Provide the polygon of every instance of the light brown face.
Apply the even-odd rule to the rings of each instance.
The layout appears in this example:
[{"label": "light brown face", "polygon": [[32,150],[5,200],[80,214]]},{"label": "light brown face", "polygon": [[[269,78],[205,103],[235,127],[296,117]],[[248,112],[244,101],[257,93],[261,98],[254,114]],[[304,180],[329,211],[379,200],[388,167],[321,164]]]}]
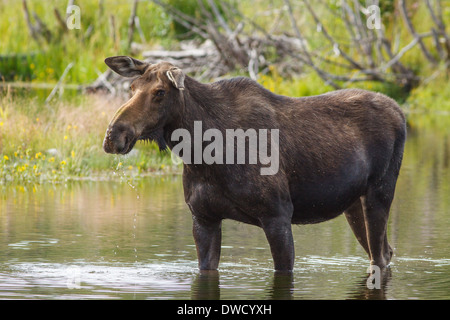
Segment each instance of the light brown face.
[{"label": "light brown face", "polygon": [[131,151],[135,144],[139,140],[154,139],[157,132],[160,132],[168,119],[172,110],[178,104],[179,90],[184,89],[184,73],[179,69],[167,62],[161,62],[157,64],[151,64],[125,56],[107,58],[105,62],[112,70],[121,75],[127,77],[137,77],[131,84],[132,97],[122,106],[118,110],[112,119],[107,129],[103,144],[104,151],[108,153],[126,154]]}]

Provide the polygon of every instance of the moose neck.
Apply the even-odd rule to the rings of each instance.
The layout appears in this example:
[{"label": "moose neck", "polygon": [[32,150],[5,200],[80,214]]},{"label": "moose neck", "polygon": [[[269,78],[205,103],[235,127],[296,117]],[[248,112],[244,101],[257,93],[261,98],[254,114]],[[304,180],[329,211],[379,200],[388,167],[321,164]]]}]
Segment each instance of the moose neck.
[{"label": "moose neck", "polygon": [[203,84],[190,77],[186,76],[185,81],[185,90],[180,91],[180,101],[179,112],[173,116],[171,120],[164,128],[164,138],[168,145],[172,150],[173,144],[171,138],[173,131],[177,129],[187,129],[192,136],[194,133],[194,123],[198,121],[202,121],[202,126],[204,130],[211,128],[221,129],[227,125],[224,106],[231,101],[218,89],[209,84]]}]

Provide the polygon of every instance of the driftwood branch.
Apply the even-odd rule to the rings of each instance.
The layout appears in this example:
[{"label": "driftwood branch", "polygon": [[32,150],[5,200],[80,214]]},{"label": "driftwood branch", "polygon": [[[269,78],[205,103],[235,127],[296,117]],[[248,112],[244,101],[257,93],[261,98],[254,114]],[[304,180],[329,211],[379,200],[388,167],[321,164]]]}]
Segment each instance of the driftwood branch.
[{"label": "driftwood branch", "polygon": [[[154,63],[164,59],[182,68],[188,73],[200,79],[213,79],[235,71],[245,72],[254,79],[267,72],[274,66],[279,74],[288,77],[301,74],[306,68],[310,68],[326,83],[336,88],[341,88],[351,83],[363,81],[375,81],[393,83],[403,86],[407,92],[419,83],[420,79],[411,68],[403,63],[404,56],[415,47],[419,47],[428,61],[444,61],[447,69],[449,67],[450,42],[441,13],[440,0],[426,0],[425,4],[434,24],[430,32],[418,33],[408,14],[405,0],[397,0],[397,6],[402,14],[402,18],[394,18],[392,31],[386,32],[383,25],[379,28],[369,28],[364,20],[364,16],[369,14],[359,0],[341,0],[341,12],[330,8],[325,0],[295,2],[290,0],[284,0],[283,6],[266,10],[263,15],[270,14],[274,21],[267,25],[263,25],[257,22],[257,18],[242,14],[236,5],[224,0],[197,0],[197,10],[195,15],[189,15],[165,1],[159,0],[151,0],[160,6],[177,22],[198,36],[195,41],[180,41],[180,51],[168,50],[142,50],[142,45],[133,43],[133,53],[140,52],[145,60]],[[108,71],[91,86],[109,91],[114,87],[118,95],[127,87],[126,79],[115,77],[114,73]],[[338,34],[321,13],[320,9],[331,15],[336,23],[340,23],[344,32]],[[401,31],[405,27],[413,37],[412,41],[401,47],[399,39]],[[132,34],[131,30],[137,29],[141,33],[134,9],[129,22],[129,45]],[[322,48],[312,48],[311,44],[319,42],[312,36],[324,39]],[[429,36],[436,43],[434,48],[425,47],[429,42],[423,40]],[[283,19],[287,19],[288,27],[281,23]],[[311,25],[316,31],[311,34]],[[141,34],[141,40],[145,43],[145,38]],[[301,25],[299,21],[307,21]]]}]

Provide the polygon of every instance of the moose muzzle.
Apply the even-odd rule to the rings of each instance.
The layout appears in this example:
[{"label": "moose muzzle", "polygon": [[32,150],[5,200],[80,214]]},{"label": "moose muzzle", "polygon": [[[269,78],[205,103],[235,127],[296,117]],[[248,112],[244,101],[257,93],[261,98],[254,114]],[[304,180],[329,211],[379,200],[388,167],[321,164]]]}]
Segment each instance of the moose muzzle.
[{"label": "moose muzzle", "polygon": [[110,125],[107,130],[105,136],[103,143],[103,147],[104,151],[108,153],[121,154],[126,154],[131,151],[137,141],[135,131],[133,127],[131,126],[119,123],[115,123],[114,125]]}]

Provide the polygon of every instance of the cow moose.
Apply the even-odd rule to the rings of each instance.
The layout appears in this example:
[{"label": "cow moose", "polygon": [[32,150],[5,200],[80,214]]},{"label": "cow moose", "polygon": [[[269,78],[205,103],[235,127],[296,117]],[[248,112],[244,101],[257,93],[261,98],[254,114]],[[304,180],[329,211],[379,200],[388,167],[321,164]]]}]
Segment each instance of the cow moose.
[{"label": "cow moose", "polygon": [[[214,270],[218,268],[221,248],[221,225],[224,218],[262,227],[269,243],[275,270],[291,272],[294,265],[294,245],[291,224],[312,224],[332,219],[343,213],[360,244],[367,253],[371,264],[383,268],[389,265],[393,252],[387,240],[387,221],[402,160],[406,133],[405,116],[395,101],[380,93],[357,89],[338,90],[320,95],[295,98],[274,94],[249,78],[239,77],[206,84],[197,81],[169,62],[149,63],[126,56],[105,58],[105,63],[120,76],[136,78],[131,83],[132,96],[116,113],[109,124],[103,144],[106,153],[125,154],[130,152],[138,140],[153,140],[161,149],[174,148],[177,144],[172,135],[180,127],[193,135],[195,122],[201,121],[203,131],[215,129],[224,134],[227,129],[277,129],[279,141],[267,140],[269,150],[277,143],[279,169],[272,174],[261,174],[260,169],[266,164],[259,160],[256,164],[214,163],[187,161],[183,164],[183,184],[185,200],[193,216],[193,233],[200,270]],[[206,148],[209,141],[203,141],[201,147]]]}]

